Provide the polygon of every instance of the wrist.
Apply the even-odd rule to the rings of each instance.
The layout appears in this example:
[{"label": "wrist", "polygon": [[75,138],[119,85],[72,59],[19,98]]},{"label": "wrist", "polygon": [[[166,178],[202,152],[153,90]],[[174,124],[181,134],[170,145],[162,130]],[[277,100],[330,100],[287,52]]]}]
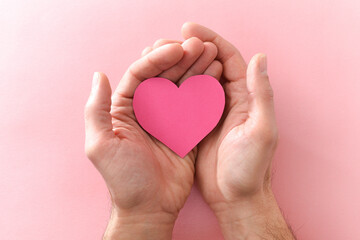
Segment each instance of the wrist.
[{"label": "wrist", "polygon": [[163,240],[171,239],[176,216],[169,213],[162,212],[152,213],[139,213],[120,211],[113,208],[110,220],[103,238],[105,240],[115,240],[119,239],[123,240],[132,239],[143,239],[150,240],[154,239]]},{"label": "wrist", "polygon": [[271,189],[267,189],[259,192],[255,195],[244,197],[235,201],[224,203],[218,203],[211,206],[218,220],[224,236],[225,240],[246,239],[294,239],[290,229],[283,217]]}]

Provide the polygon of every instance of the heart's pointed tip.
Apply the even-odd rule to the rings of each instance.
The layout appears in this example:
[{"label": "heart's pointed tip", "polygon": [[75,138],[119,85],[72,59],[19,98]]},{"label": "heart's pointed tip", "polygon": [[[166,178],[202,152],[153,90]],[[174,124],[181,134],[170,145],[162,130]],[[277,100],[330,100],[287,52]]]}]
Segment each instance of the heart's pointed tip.
[{"label": "heart's pointed tip", "polygon": [[183,159],[186,157],[186,156],[190,151],[186,152],[185,153],[183,152],[175,152],[177,155]]},{"label": "heart's pointed tip", "polygon": [[183,159],[184,159],[184,157],[188,154],[183,154],[177,153],[177,155]]}]

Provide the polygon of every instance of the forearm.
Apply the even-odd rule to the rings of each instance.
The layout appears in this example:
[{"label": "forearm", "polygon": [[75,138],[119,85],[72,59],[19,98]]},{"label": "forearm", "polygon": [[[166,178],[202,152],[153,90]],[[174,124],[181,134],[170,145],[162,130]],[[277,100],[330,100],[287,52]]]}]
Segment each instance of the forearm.
[{"label": "forearm", "polygon": [[225,207],[223,206],[217,206],[216,214],[218,219],[225,239],[230,240],[247,239],[252,240],[263,239],[270,240],[274,239],[279,240],[293,240],[295,238],[290,228],[287,224],[278,206],[275,198],[271,190],[260,193],[253,197],[240,200],[242,201],[235,202]]},{"label": "forearm", "polygon": [[126,240],[130,239],[149,240],[155,239],[158,240],[170,240],[172,237],[172,232],[174,223],[172,219],[167,217],[152,215],[136,215],[132,216],[130,215],[125,217],[120,215],[113,209],[106,231],[104,235],[103,240],[119,240],[117,239]]}]

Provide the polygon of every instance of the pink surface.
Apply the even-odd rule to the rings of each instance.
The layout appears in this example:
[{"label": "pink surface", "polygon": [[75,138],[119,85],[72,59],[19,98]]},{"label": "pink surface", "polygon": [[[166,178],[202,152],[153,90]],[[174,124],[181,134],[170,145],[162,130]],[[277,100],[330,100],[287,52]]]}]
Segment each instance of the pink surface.
[{"label": "pink surface", "polygon": [[[181,38],[180,29],[183,22],[190,20],[209,26],[234,43],[241,51],[246,61],[257,52],[267,52],[269,73],[275,94],[276,110],[280,134],[280,141],[274,161],[273,187],[280,206],[299,239],[354,240],[360,239],[360,169],[360,97],[359,65],[360,57],[360,1],[351,0],[335,1],[330,0],[276,1],[243,1],[185,0],[176,2],[163,0],[115,1],[83,1],[37,0],[33,1],[3,0],[0,4],[0,162],[0,239],[54,240],[73,239],[100,239],[109,218],[110,202],[106,188],[101,177],[86,158],[83,151],[84,137],[83,108],[90,91],[93,71],[107,72],[113,89],[130,63],[138,58],[143,48],[159,38]],[[175,226],[174,239],[180,240],[205,239],[221,239],[220,229],[195,187]]]},{"label": "pink surface", "polygon": [[136,88],[133,100],[134,113],[139,124],[149,133],[171,149],[182,158],[198,144],[217,124],[220,119],[224,109],[225,101],[225,96],[224,91],[218,80],[208,75],[197,75],[188,78],[179,87],[168,79],[158,77],[145,80]]}]

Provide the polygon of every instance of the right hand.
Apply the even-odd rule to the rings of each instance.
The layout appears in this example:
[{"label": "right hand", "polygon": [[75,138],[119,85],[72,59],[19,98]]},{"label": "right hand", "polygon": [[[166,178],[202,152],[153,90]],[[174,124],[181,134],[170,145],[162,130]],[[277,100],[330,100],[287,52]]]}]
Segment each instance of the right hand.
[{"label": "right hand", "polygon": [[[145,79],[157,76],[167,78],[174,82],[180,81],[189,75],[206,74],[219,78],[221,74],[221,65],[218,61],[212,62],[217,54],[217,48],[211,43],[206,43],[206,48],[203,42],[196,38],[190,38],[181,44],[177,43],[166,44],[157,48],[132,64],[125,73],[112,97],[109,81],[104,73],[96,73],[91,93],[85,109],[86,142],[85,146],[86,154],[102,175],[110,192],[113,206],[112,218],[108,226],[107,236],[121,236],[125,239],[124,231],[128,233],[127,237],[141,239],[151,235],[155,239],[169,238],[175,221],[189,194],[193,183],[196,148],[182,159],[163,144],[145,132],[137,123],[132,109],[132,100],[135,89]],[[134,231],[130,233],[131,225]],[[163,45],[159,41],[156,45]]]}]

